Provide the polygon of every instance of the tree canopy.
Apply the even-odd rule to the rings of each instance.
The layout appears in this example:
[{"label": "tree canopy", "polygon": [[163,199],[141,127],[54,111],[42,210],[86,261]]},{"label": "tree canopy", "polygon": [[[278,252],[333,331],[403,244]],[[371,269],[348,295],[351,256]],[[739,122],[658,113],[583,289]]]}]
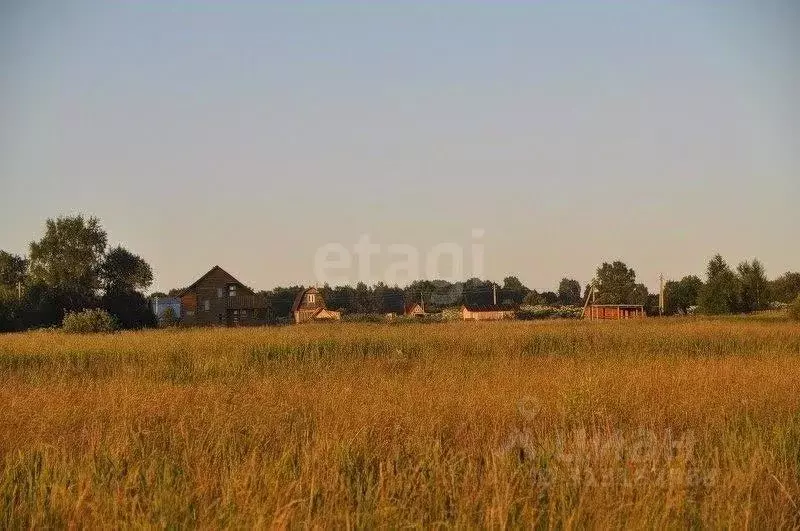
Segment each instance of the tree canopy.
[{"label": "tree canopy", "polygon": [[665,311],[667,315],[682,314],[687,314],[690,308],[697,305],[700,292],[703,286],[702,280],[694,275],[684,276],[680,281],[667,281],[664,286],[665,300]]},{"label": "tree canopy", "polygon": [[96,296],[97,290],[101,288],[101,270],[108,237],[96,217],[73,216],[47,220],[45,235],[37,242],[30,242],[30,274],[33,281],[41,283],[64,294],[68,309],[78,309]]},{"label": "tree canopy", "polygon": [[793,302],[800,294],[800,272],[786,272],[774,280],[769,283],[769,288],[771,299],[778,302],[787,303]]},{"label": "tree canopy", "polygon": [[766,309],[769,303],[769,287],[764,268],[760,261],[754,259],[750,262],[744,261],[738,265],[737,270],[739,278],[739,310],[745,312],[749,312]]},{"label": "tree canopy", "polygon": [[707,280],[700,292],[698,303],[701,312],[707,314],[723,314],[736,312],[738,308],[739,290],[739,282],[736,276],[724,260],[721,255],[717,254],[709,262],[707,268]]},{"label": "tree canopy", "polygon": [[23,282],[26,277],[28,263],[26,259],[20,256],[0,250],[0,285],[8,287],[15,287],[19,282]]},{"label": "tree canopy", "polygon": [[114,291],[127,292],[145,290],[151,285],[153,278],[152,271],[148,263],[139,256],[134,254],[119,245],[109,251],[106,255],[101,268],[103,282],[107,291]]},{"label": "tree canopy", "polygon": [[[641,299],[641,289],[637,290],[636,277],[634,270],[630,268],[624,263],[618,260],[611,263],[604,262],[596,271],[597,286],[598,290],[597,298],[597,302],[603,304],[635,304],[637,300]],[[644,294],[646,299],[646,289]]]},{"label": "tree canopy", "polygon": [[559,284],[558,291],[558,298],[561,303],[567,305],[579,305],[582,301],[580,285],[577,280],[566,278],[562,278]]}]

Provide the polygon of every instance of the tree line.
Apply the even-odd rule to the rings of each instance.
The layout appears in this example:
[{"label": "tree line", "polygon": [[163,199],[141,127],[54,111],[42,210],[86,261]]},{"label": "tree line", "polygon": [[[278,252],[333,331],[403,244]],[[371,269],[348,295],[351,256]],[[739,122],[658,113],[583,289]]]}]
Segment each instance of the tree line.
[{"label": "tree line", "polygon": [[[152,269],[144,259],[121,246],[108,248],[107,235],[97,218],[78,215],[47,220],[43,237],[30,243],[28,257],[0,250],[0,331],[18,330],[59,325],[67,313],[90,309],[103,309],[113,316],[120,328],[140,328],[158,325],[145,293],[153,281]],[[650,293],[645,285],[636,281],[636,272],[621,261],[603,262],[597,269],[594,279],[583,287],[574,279],[564,277],[553,292],[528,289],[516,276],[507,276],[501,284],[475,277],[462,282],[435,280],[417,280],[403,288],[380,283],[370,286],[360,282],[354,286],[324,286],[320,289],[328,307],[350,314],[401,313],[406,305],[420,302],[429,313],[449,307],[465,305],[486,306],[496,304],[508,307],[529,306],[580,306],[589,296],[593,285],[595,289],[595,302],[603,304],[641,304],[650,316],[659,314],[659,295]],[[800,273],[788,272],[770,281],[761,262],[756,259],[742,262],[733,270],[720,255],[716,255],[708,263],[704,281],[693,275],[665,282],[665,314],[672,315],[695,312],[707,314],[746,313],[765,309],[800,298]],[[304,287],[297,285],[258,292],[268,301],[272,314],[278,318],[290,315],[294,298]],[[182,290],[178,288],[153,294],[160,297],[174,296]]]},{"label": "tree line", "polygon": [[145,260],[121,246],[109,248],[107,235],[97,218],[78,216],[47,219],[44,235],[41,239],[30,243],[28,256],[24,257],[0,250],[0,331],[19,330],[60,325],[66,313],[98,308],[104,309],[114,317],[121,328],[140,328],[153,326],[157,324],[144,292],[151,285],[153,278],[151,267]]}]

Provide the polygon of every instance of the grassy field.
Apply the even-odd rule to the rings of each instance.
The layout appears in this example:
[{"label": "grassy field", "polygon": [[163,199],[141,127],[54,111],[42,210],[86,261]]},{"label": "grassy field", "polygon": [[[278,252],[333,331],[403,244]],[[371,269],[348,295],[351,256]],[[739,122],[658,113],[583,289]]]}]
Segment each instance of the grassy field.
[{"label": "grassy field", "polygon": [[173,330],[81,336],[49,332],[0,335],[0,528],[54,527],[453,526],[621,527],[625,526],[800,527],[800,326],[779,318],[706,320],[652,319],[635,322],[519,322],[380,325],[340,324],[251,329]]}]

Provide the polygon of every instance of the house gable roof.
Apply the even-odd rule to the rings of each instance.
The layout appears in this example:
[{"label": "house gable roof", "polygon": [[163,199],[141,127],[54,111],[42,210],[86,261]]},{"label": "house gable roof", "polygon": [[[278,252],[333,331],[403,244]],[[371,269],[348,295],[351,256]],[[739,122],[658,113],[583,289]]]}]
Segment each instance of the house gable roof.
[{"label": "house gable roof", "polygon": [[413,312],[414,312],[418,307],[421,312],[425,312],[422,306],[419,302],[414,302],[404,306],[404,312],[405,314],[409,314]]},{"label": "house gable roof", "polygon": [[292,312],[297,311],[302,303],[303,299],[306,294],[311,293],[318,294],[319,290],[315,287],[310,287],[302,290],[297,294],[294,300],[292,307]]},{"label": "house gable roof", "polygon": [[241,282],[219,266],[217,264],[213,267],[192,284],[177,294],[177,297],[181,297],[187,293],[191,291],[199,284],[214,272],[219,271],[231,279],[232,283],[236,283],[240,286],[245,287]]}]

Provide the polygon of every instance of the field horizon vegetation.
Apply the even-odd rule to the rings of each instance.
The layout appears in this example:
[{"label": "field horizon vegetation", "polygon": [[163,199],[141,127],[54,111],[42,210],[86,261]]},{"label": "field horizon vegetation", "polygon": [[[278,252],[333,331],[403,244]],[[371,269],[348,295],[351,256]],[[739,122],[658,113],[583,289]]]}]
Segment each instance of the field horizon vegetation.
[{"label": "field horizon vegetation", "polygon": [[0,527],[372,527],[376,526],[541,527],[718,527],[791,528],[800,526],[800,327],[777,313],[742,317],[684,317],[615,322],[553,321],[382,325],[359,323],[228,329],[168,329],[81,335],[48,330],[0,335]]}]

